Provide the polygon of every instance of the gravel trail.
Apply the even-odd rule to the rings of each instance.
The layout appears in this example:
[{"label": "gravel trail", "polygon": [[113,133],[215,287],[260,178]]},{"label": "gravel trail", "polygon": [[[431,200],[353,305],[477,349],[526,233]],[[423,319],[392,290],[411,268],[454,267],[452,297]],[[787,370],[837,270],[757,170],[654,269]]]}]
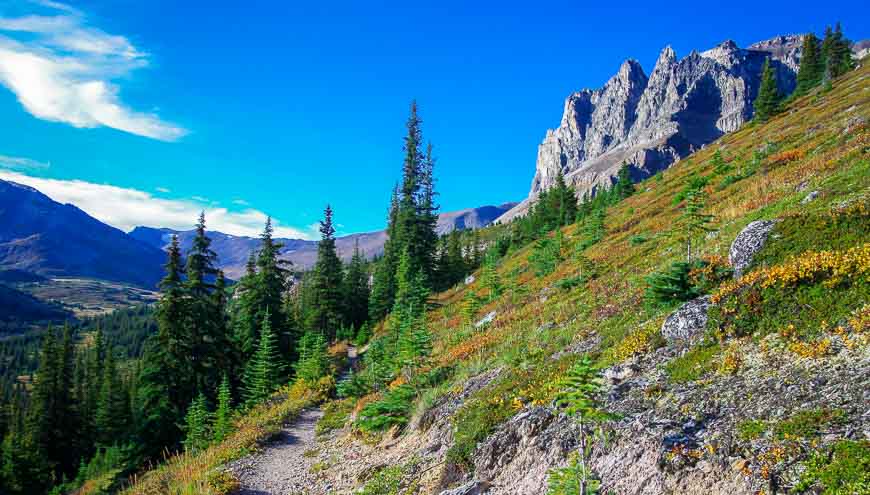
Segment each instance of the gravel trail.
[{"label": "gravel trail", "polygon": [[[311,454],[317,447],[315,428],[317,422],[323,415],[322,409],[305,409],[291,424],[287,425],[259,452],[235,461],[228,466],[240,481],[241,489],[237,493],[241,495],[290,495],[314,493],[311,488],[318,486],[317,470],[313,468],[317,458]],[[348,349],[349,365],[341,377],[346,376],[355,365],[357,360],[357,349],[351,345]]]},{"label": "gravel trail", "polygon": [[241,484],[240,495],[270,495],[303,494],[308,493],[307,489],[315,483],[309,460],[304,454],[316,446],[315,425],[324,413],[319,409],[309,409],[302,412],[292,424],[283,428],[277,436],[258,453],[239,460],[231,464],[230,468],[237,476]]}]

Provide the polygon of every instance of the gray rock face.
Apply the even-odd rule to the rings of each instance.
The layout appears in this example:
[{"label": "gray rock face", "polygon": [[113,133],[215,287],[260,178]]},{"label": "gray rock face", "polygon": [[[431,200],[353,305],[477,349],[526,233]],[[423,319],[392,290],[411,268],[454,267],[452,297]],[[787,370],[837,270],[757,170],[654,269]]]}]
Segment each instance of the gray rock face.
[{"label": "gray rock face", "polygon": [[488,493],[489,484],[485,482],[474,480],[454,489],[441,491],[440,495],[480,495]]},{"label": "gray rock face", "polygon": [[702,53],[693,52],[681,60],[669,46],[662,51],[651,74],[647,76],[638,62],[631,60],[624,62],[616,74],[598,90],[585,89],[566,98],[560,127],[548,131],[538,150],[536,171],[528,198],[497,220],[503,222],[525,213],[540,191],[551,188],[560,170],[580,196],[611,184],[623,161],[631,165],[632,177],[637,180],[650,176],[726,133],[736,130],[752,117],[752,104],[757,94],[763,64],[769,57],[777,71],[781,90],[789,92],[794,88],[802,36],[781,36],[743,49],[730,40]]},{"label": "gray rock face", "polygon": [[543,407],[534,407],[520,412],[503,425],[480,445],[474,455],[476,477],[491,482],[496,493],[515,494],[524,493],[542,493],[546,486],[547,472],[550,467],[562,464],[570,452],[578,447],[578,426],[564,415],[558,416],[550,409]]},{"label": "gray rock face", "polygon": [[703,333],[706,328],[708,320],[707,314],[710,304],[710,300],[709,296],[704,296],[693,300],[686,302],[670,315],[666,319],[661,328],[661,332],[662,336],[671,341],[678,340],[689,340]]},{"label": "gray rock face", "polygon": [[745,227],[738,235],[733,242],[729,250],[729,260],[734,270],[734,277],[739,278],[750,265],[755,254],[761,250],[776,222],[772,220],[762,220],[752,222]]}]

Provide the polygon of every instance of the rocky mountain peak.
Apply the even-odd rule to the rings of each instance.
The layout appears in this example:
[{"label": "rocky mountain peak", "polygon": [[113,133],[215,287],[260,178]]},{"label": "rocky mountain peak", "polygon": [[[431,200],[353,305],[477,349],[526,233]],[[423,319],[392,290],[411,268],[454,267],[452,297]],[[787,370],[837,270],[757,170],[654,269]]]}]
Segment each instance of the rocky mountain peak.
[{"label": "rocky mountain peak", "polygon": [[528,198],[498,220],[505,221],[524,213],[540,191],[549,188],[560,171],[580,195],[610,186],[622,163],[629,163],[634,178],[650,176],[728,132],[736,130],[752,117],[752,105],[757,93],[764,61],[771,58],[776,69],[781,90],[789,93],[794,87],[802,40],[800,34],[774,37],[742,49],[731,39],[703,52],[694,51],[680,60],[670,45],[661,51],[649,78],[637,61],[630,59],[623,62],[616,73],[600,89],[579,91],[567,97],[559,127],[548,131],[539,147],[535,174]]}]

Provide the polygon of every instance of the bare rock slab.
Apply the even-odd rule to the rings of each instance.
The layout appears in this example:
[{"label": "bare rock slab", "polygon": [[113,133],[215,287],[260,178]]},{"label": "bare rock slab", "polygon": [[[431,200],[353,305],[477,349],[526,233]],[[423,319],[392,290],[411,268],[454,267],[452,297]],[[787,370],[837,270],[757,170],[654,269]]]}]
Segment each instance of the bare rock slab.
[{"label": "bare rock slab", "polygon": [[702,334],[706,328],[708,320],[708,310],[711,303],[709,296],[704,296],[690,301],[686,302],[670,315],[666,319],[661,328],[661,332],[662,336],[670,341],[681,340],[690,340],[697,336]]},{"label": "bare rock slab", "polygon": [[734,277],[739,278],[750,265],[755,254],[762,249],[769,236],[777,220],[758,220],[750,223],[740,232],[731,245],[729,252],[729,261],[734,270]]}]

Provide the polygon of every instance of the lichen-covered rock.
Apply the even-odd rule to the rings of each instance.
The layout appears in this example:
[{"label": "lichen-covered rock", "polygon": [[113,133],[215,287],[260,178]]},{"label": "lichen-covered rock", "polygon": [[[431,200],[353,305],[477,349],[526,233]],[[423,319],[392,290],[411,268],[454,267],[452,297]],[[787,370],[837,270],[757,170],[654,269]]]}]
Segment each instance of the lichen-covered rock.
[{"label": "lichen-covered rock", "polygon": [[662,336],[669,340],[689,340],[703,333],[707,325],[708,317],[707,315],[710,304],[710,296],[704,296],[699,298],[686,302],[670,315],[666,319],[662,325],[661,330]]},{"label": "lichen-covered rock", "polygon": [[479,328],[489,324],[495,319],[496,315],[496,311],[491,311],[473,325],[477,328]]},{"label": "lichen-covered rock", "polygon": [[457,488],[442,491],[439,495],[482,495],[487,493],[490,486],[489,483],[477,480],[473,480]]},{"label": "lichen-covered rock", "polygon": [[579,430],[575,422],[563,415],[557,415],[553,410],[543,407],[534,407],[520,412],[504,424],[481,444],[475,452],[474,457],[476,478],[492,482],[491,494],[518,494],[545,493],[548,471],[552,467],[563,464],[569,453],[577,448]]},{"label": "lichen-covered rock", "polygon": [[731,245],[729,252],[729,261],[734,270],[734,277],[739,278],[750,265],[755,254],[761,250],[776,222],[775,220],[758,220],[750,223],[740,232]]}]

